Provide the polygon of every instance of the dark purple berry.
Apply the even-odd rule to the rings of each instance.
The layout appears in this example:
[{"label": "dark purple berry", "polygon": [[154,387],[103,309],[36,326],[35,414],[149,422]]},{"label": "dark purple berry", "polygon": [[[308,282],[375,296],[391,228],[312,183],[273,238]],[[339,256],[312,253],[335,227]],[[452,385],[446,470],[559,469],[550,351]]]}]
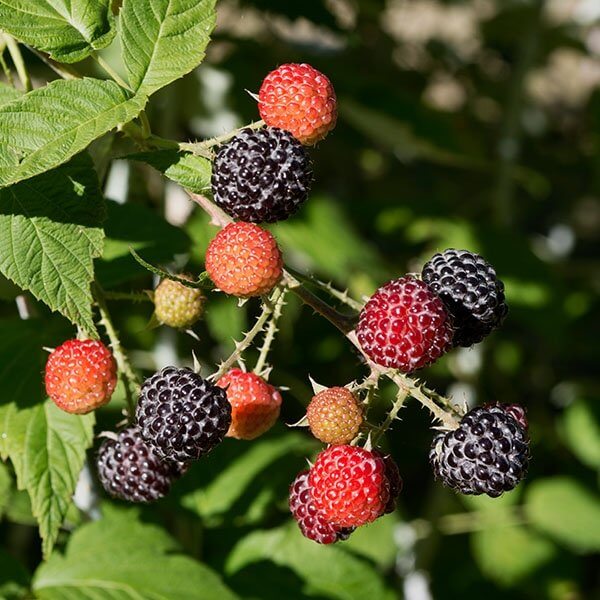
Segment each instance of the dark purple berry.
[{"label": "dark purple berry", "polygon": [[231,421],[231,406],[227,399],[225,390],[204,379],[188,368],[165,367],[145,381],[142,387],[136,411],[136,419],[142,436],[162,459],[185,462],[197,459],[206,454],[222,441],[229,428]]},{"label": "dark purple berry", "polygon": [[280,221],[286,219],[298,210],[306,199],[312,182],[312,172],[308,155],[302,144],[288,132],[277,128],[267,128],[253,130],[246,128],[220,148],[213,165],[212,188],[215,203],[231,216],[242,221],[255,223]]},{"label": "dark purple berry", "polygon": [[445,485],[464,494],[497,496],[516,487],[526,474],[529,461],[529,441],[524,408],[517,405],[509,405],[495,404],[472,409],[464,416],[456,430],[440,434],[434,438],[429,458],[436,478],[441,479]]}]

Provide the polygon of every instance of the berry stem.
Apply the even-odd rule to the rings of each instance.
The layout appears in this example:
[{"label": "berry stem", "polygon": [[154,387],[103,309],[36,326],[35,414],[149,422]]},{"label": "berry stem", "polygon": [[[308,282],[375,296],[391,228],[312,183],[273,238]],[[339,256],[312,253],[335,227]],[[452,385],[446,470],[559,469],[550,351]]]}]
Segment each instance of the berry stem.
[{"label": "berry stem", "polygon": [[236,342],[236,346],[234,351],[220,366],[217,372],[210,376],[211,380],[216,381],[230,369],[241,356],[245,350],[249,347],[258,334],[263,330],[269,318],[273,313],[276,305],[279,299],[284,292],[283,287],[279,286],[273,290],[270,298],[262,302],[262,311],[251,330],[246,333],[244,337],[240,342]]},{"label": "berry stem", "polygon": [[133,292],[118,292],[104,291],[104,298],[107,300],[118,300],[138,302],[151,302],[152,300],[148,294],[143,292],[139,293]]},{"label": "berry stem", "polygon": [[202,195],[193,193],[188,190],[188,194],[192,201],[199,205],[211,218],[211,224],[219,227],[223,227],[233,222],[233,219],[206,197]]},{"label": "berry stem", "polygon": [[409,396],[409,390],[403,386],[399,387],[397,395],[392,407],[383,423],[378,427],[376,429],[371,439],[372,446],[376,447],[381,438],[390,427]]},{"label": "berry stem", "polygon": [[10,55],[18,74],[24,91],[28,92],[32,90],[31,80],[18,44],[14,38],[8,34],[4,34],[4,39]]},{"label": "berry stem", "polygon": [[125,391],[129,420],[132,422],[135,414],[135,402],[134,397],[139,394],[140,383],[133,369],[121,344],[120,340],[109,313],[104,293],[101,287],[96,283],[94,287],[94,294],[100,313],[100,323],[104,328],[109,338],[112,350]]},{"label": "berry stem", "polygon": [[349,317],[341,314],[306,288],[293,276],[286,270],[284,273],[284,281],[287,287],[302,300],[302,302],[314,309],[319,314],[325,318],[346,335],[353,329],[356,320],[355,316]]},{"label": "berry stem", "polygon": [[278,332],[277,323],[282,313],[283,306],[285,305],[285,296],[287,292],[287,288],[283,288],[281,295],[277,299],[274,303],[272,312],[268,323],[263,342],[258,359],[254,368],[255,373],[267,380],[270,369],[265,369],[267,357],[276,334]]},{"label": "berry stem", "polygon": [[133,91],[129,84],[122,79],[111,66],[111,65],[104,60],[99,54],[93,53],[91,56],[100,66],[118,85],[127,90],[133,92]]},{"label": "berry stem", "polygon": [[179,144],[179,149],[203,156],[207,156],[207,151],[210,152],[210,148],[223,143],[229,140],[245,129],[259,129],[265,126],[265,122],[263,120],[259,120],[219,136],[214,137],[200,142],[183,142]]},{"label": "berry stem", "polygon": [[337,289],[329,282],[324,282],[311,275],[305,275],[287,266],[287,272],[290,273],[296,279],[305,283],[312,284],[324,290],[331,296],[351,308],[356,312],[360,312],[365,304],[363,304],[350,297],[347,290],[341,291]]}]

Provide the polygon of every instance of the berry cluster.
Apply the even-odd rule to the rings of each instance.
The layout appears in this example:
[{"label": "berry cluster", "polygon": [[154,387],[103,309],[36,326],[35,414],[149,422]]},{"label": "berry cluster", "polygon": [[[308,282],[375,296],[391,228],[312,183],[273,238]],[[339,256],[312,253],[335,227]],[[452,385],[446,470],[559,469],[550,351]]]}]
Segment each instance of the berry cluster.
[{"label": "berry cluster", "polygon": [[[280,392],[266,381],[265,357],[276,328],[277,303],[291,285],[283,267],[282,253],[273,235],[258,225],[288,219],[306,202],[313,178],[307,147],[321,141],[335,125],[337,116],[336,95],[328,78],[307,64],[285,64],[267,75],[258,94],[258,110],[265,123],[243,129],[220,147],[214,159],[211,184],[214,201],[232,220],[211,240],[205,256],[206,273],[218,291],[244,299],[272,294],[263,303],[264,314],[271,315],[270,329],[253,372],[231,367],[251,341],[241,345],[209,380],[189,369],[168,366],[148,377],[141,387],[132,425],[105,438],[98,451],[97,468],[101,484],[110,495],[132,502],[150,502],[163,497],[192,462],[206,455],[227,437],[250,441],[267,432],[278,420],[282,402]],[[456,346],[468,347],[481,341],[501,325],[507,313],[503,285],[492,266],[480,256],[466,250],[448,249],[430,259],[420,273],[400,277],[381,286],[361,309],[353,339],[369,362],[372,376],[408,374],[428,366]],[[399,470],[392,457],[372,448],[398,411],[391,411],[385,425],[377,428],[367,421],[368,395],[362,399],[362,390],[375,390],[377,381],[319,390],[308,405],[305,420],[313,436],[328,446],[320,452],[311,468],[298,474],[289,490],[289,508],[304,536],[324,545],[347,539],[353,531],[393,511],[403,486]],[[434,475],[447,486],[464,494],[485,494],[494,497],[514,488],[525,476],[529,459],[528,425],[521,406],[496,404],[475,408],[434,438],[429,456]],[[109,402],[117,382],[117,364],[108,348],[97,340],[69,340],[50,354],[45,375],[47,393],[60,408],[73,413],[86,413]],[[188,330],[203,315],[205,300],[201,279],[194,283],[191,275],[182,274],[179,281],[164,278],[154,292],[155,317],[161,324]]]}]

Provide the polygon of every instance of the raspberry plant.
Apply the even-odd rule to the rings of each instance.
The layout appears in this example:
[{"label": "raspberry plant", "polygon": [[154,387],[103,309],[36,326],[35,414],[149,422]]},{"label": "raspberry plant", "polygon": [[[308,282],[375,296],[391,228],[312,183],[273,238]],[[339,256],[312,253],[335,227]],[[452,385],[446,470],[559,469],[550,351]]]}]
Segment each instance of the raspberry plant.
[{"label": "raspberry plant", "polygon": [[[153,95],[192,72],[203,60],[216,19],[215,0],[71,0],[0,0],[0,58],[7,48],[20,88],[5,60],[1,61],[8,83],[0,85],[0,273],[19,289],[20,320],[6,325],[5,353],[33,364],[0,406],[0,455],[10,463],[6,477],[26,493],[39,529],[43,559],[29,590],[40,598],[83,597],[123,588],[125,597],[236,598],[215,573],[178,551],[166,533],[137,519],[134,509],[110,504],[108,496],[136,505],[160,501],[175,521],[178,517],[167,502],[179,484],[192,490],[181,503],[186,508],[210,511],[211,491],[193,476],[199,462],[216,471],[227,466],[213,458],[227,436],[247,445],[248,463],[264,461],[258,439],[279,427],[280,412],[297,386],[312,384],[314,397],[296,427],[305,428],[277,451],[303,453],[314,462],[284,483],[289,511],[299,528],[281,530],[297,543],[301,535],[324,546],[347,541],[395,510],[403,495],[402,457],[387,452],[387,434],[403,435],[398,415],[410,399],[427,410],[436,433],[420,453],[431,461],[432,477],[458,493],[496,497],[513,490],[526,476],[531,453],[524,407],[489,400],[474,409],[427,386],[428,368],[448,353],[480,342],[502,325],[508,311],[503,284],[492,265],[471,249],[442,249],[414,273],[399,272],[370,296],[353,296],[305,270],[288,240],[282,253],[277,231],[263,225],[296,218],[309,208],[319,151],[311,146],[330,142],[338,115],[334,72],[326,75],[307,63],[288,63],[266,72],[246,101],[255,105],[257,120],[223,134],[198,141],[165,138],[152,130],[149,113]],[[182,189],[197,212],[205,215],[213,229],[200,272],[181,262],[175,249],[127,248],[127,269],[135,270],[132,278],[94,268],[106,257],[105,243],[128,240],[125,229],[141,226],[148,215],[127,218],[128,207],[105,201],[102,184],[112,159],[143,163]],[[306,372],[288,387],[277,385],[279,354],[271,351],[291,303],[299,302],[335,328],[357,357],[350,379],[319,385]],[[112,303],[133,306],[141,301],[154,303],[152,323],[187,348],[184,364],[145,364],[133,341],[119,336]],[[227,295],[250,305],[257,316],[247,332],[239,332],[232,352],[199,361],[195,353],[208,354],[201,319],[236,319],[217,315],[217,298]],[[269,485],[255,491],[246,518],[249,524],[277,499]],[[122,285],[150,273],[161,281],[156,288],[127,292]],[[46,80],[29,77],[26,55],[35,55],[47,69]],[[78,564],[78,556],[88,545],[101,544],[99,563]],[[243,497],[230,497],[211,514],[227,520],[227,510]],[[230,488],[246,477],[242,468],[227,480]],[[39,377],[45,363],[45,397]],[[123,228],[110,239],[107,230]],[[53,325],[37,326],[43,317]]]}]

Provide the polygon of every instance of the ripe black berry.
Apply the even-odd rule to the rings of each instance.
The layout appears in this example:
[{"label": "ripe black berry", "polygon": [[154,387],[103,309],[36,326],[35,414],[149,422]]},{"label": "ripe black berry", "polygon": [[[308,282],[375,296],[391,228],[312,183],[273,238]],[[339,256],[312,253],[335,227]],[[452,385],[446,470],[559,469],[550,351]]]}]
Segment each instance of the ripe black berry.
[{"label": "ripe black berry", "polygon": [[164,497],[169,491],[172,483],[184,473],[186,468],[184,464],[167,462],[160,459],[149,445],[144,442],[137,427],[130,427],[119,432],[116,439],[106,439],[100,447],[97,458],[97,467],[99,478],[105,490],[112,496],[132,502],[150,502]]},{"label": "ripe black berry", "polygon": [[436,478],[440,478],[445,485],[465,494],[479,495],[484,493],[492,497],[498,497],[504,492],[512,490],[525,476],[529,461],[529,443],[525,413],[521,406],[497,404],[474,408],[464,416],[456,430],[436,436],[433,441],[429,457]]},{"label": "ripe black berry", "polygon": [[187,368],[165,367],[145,381],[142,387],[136,411],[136,419],[142,436],[161,458],[173,461],[188,461],[197,459],[211,450],[222,441],[231,423],[231,407],[227,399],[225,390],[221,389]]},{"label": "ripe black berry", "polygon": [[436,254],[423,268],[422,279],[442,300],[453,317],[455,331],[453,339],[454,346],[468,347],[482,340],[502,323],[508,311],[504,294],[504,285],[497,277],[494,268],[479,255],[465,250],[449,249],[440,254]]},{"label": "ripe black berry", "polygon": [[265,128],[258,130],[244,129],[220,149],[214,162],[212,180],[212,189],[215,202],[232,217],[243,221],[256,223],[267,222],[274,222],[286,219],[298,210],[301,204],[306,200],[312,180],[312,172],[309,158],[302,144],[288,132],[277,128]]},{"label": "ripe black berry", "polygon": [[340,528],[327,521],[322,513],[313,502],[309,482],[309,471],[303,471],[296,476],[290,487],[289,502],[290,510],[304,536],[320,544],[330,544],[348,539],[354,528]]}]

